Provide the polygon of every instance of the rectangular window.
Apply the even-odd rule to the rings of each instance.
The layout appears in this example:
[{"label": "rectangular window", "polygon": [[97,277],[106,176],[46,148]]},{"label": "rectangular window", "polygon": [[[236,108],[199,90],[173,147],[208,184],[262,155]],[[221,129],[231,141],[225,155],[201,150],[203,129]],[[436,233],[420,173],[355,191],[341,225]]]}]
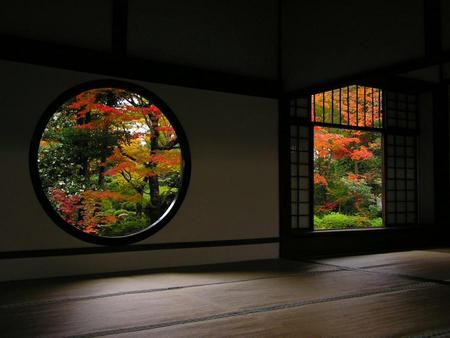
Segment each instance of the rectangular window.
[{"label": "rectangular window", "polygon": [[290,184],[289,194],[290,228],[300,230],[325,230],[380,227],[414,224],[417,222],[417,196],[416,150],[417,124],[416,115],[417,99],[416,95],[388,91],[377,88],[358,85],[351,85],[290,100],[289,120],[290,158],[289,156]]},{"label": "rectangular window", "polygon": [[330,230],[356,228],[381,227],[383,223],[382,218],[383,183],[382,166],[382,135],[381,131],[383,124],[382,97],[382,90],[376,88],[354,85],[311,95],[311,121],[314,126],[314,230]]},{"label": "rectangular window", "polygon": [[319,230],[377,227],[382,226],[382,200],[383,196],[382,175],[382,134],[378,132],[315,126],[314,131],[314,229]]}]

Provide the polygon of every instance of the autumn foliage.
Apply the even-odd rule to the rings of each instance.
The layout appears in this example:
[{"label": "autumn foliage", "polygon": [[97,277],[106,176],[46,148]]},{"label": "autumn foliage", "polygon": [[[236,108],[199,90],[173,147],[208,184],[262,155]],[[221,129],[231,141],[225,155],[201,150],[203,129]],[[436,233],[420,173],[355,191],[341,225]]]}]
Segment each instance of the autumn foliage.
[{"label": "autumn foliage", "polygon": [[54,208],[65,221],[86,233],[108,237],[123,236],[138,232],[150,226],[166,211],[176,196],[181,183],[182,157],[177,135],[173,127],[160,109],[149,100],[136,93],[121,89],[111,88],[101,88],[84,91],[60,107],[49,121],[41,139],[38,157],[39,172],[43,188]]},{"label": "autumn foliage", "polygon": [[328,91],[312,95],[311,116],[312,120],[316,122],[346,125],[351,126],[379,128],[382,126],[383,117],[382,110],[382,99],[383,95],[382,90],[376,88],[352,85],[338,89]]},{"label": "autumn foliage", "polygon": [[[381,92],[377,89],[369,88],[356,90],[355,85],[341,89],[341,98],[349,97],[339,103],[339,91],[321,93],[312,98],[317,106],[312,115],[312,120],[320,123],[314,127],[314,196],[316,228],[333,228],[333,222],[324,222],[328,217],[337,223],[341,218],[349,221],[342,222],[344,227],[381,226],[382,175],[381,170],[381,133],[374,131],[364,131],[357,129],[345,129],[346,125],[376,127],[381,126],[382,118],[381,103],[374,98],[381,98]],[[342,128],[334,128],[322,125],[321,122],[329,124],[333,122]]]}]

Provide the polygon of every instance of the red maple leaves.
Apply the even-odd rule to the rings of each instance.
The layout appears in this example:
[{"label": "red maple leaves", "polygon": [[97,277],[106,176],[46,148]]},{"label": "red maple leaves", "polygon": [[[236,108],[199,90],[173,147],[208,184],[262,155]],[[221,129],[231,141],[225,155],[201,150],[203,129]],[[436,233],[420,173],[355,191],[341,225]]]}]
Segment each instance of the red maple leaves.
[{"label": "red maple leaves", "polygon": [[314,138],[314,147],[315,153],[319,158],[342,159],[349,158],[355,161],[369,160],[374,157],[372,151],[365,146],[361,144],[361,138],[364,135],[357,131],[352,133],[351,136],[347,136],[341,133],[336,133],[328,131],[327,128],[323,128],[315,125],[314,130],[315,131]]}]

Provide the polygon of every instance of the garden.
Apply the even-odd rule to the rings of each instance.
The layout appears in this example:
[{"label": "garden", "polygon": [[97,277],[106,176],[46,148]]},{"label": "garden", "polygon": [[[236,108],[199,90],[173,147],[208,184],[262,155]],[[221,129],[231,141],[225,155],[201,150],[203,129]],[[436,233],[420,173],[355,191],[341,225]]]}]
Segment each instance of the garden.
[{"label": "garden", "polygon": [[[381,126],[381,112],[380,93],[372,89],[359,89],[355,86],[347,87],[347,93],[326,92],[313,98],[316,104],[313,110],[313,120],[322,122],[333,121],[339,121],[340,127],[325,126],[326,123],[317,123],[314,127],[314,229],[320,230],[379,227],[383,227],[382,214],[382,134],[375,129]],[[343,97],[347,100],[339,99]]]},{"label": "garden", "polygon": [[41,137],[38,153],[38,169],[42,187],[53,208],[65,222],[88,234],[105,237],[125,236],[139,232],[151,226],[172,206],[181,185],[182,158],[178,137],[173,127],[160,108],[141,95],[128,90],[113,88],[99,88],[85,91],[72,98],[59,107],[50,119]]}]

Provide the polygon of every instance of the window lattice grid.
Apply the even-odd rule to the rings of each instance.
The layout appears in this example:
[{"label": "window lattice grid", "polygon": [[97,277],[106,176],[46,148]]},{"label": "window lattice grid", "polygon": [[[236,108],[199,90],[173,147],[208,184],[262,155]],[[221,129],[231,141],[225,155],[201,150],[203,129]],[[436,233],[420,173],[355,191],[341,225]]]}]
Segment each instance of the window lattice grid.
[{"label": "window lattice grid", "polygon": [[290,115],[291,117],[295,117],[307,119],[308,117],[309,110],[308,109],[308,102],[307,98],[298,98],[290,101]]},{"label": "window lattice grid", "polygon": [[[326,92],[325,99],[330,98],[329,104],[325,108],[325,113],[320,118],[314,106],[318,95],[324,97],[323,92],[306,98],[297,98],[290,102],[290,201],[290,225],[292,229],[311,229],[312,220],[312,173],[309,169],[313,167],[311,150],[313,126],[330,124],[338,127],[382,129],[384,137],[384,153],[383,157],[384,167],[383,181],[384,187],[383,201],[385,225],[404,225],[416,223],[418,218],[417,195],[417,156],[416,152],[417,100],[416,95],[382,91],[375,88],[371,99],[367,101],[367,92],[372,93],[372,88],[360,86],[350,86]],[[360,96],[355,100],[353,105],[342,103],[343,98],[351,94],[352,90]]]},{"label": "window lattice grid", "polygon": [[367,128],[382,128],[383,124],[383,92],[381,89],[357,85],[352,85],[311,95],[311,121],[315,123],[331,125]]},{"label": "window lattice grid", "polygon": [[386,96],[386,103],[387,119],[386,123],[388,128],[395,128],[404,129],[415,130],[417,126],[417,96],[412,94],[407,94],[395,92],[388,92]]},{"label": "window lattice grid", "polygon": [[310,225],[310,169],[312,164],[310,157],[310,127],[308,126],[292,124],[290,127],[290,199],[290,208],[291,228],[296,229],[307,229]]},{"label": "window lattice grid", "polygon": [[417,192],[416,151],[416,140],[415,136],[407,135],[387,135],[386,140],[386,172],[385,176],[386,180],[385,187],[386,194],[385,198],[386,204],[386,223],[389,225],[415,224],[417,220]]}]

